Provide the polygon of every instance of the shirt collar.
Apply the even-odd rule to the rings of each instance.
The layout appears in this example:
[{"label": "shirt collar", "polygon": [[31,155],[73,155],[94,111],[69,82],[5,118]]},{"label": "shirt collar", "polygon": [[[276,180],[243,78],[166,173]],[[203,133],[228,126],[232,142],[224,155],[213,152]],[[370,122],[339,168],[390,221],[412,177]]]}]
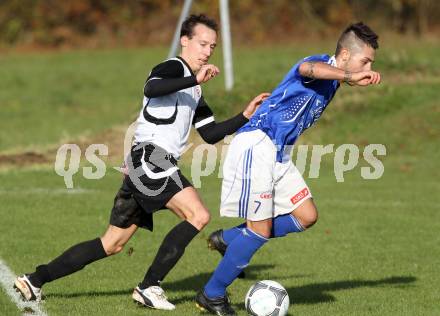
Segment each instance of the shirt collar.
[{"label": "shirt collar", "polygon": [[337,67],[337,65],[335,55],[333,55],[329,60],[328,64],[329,63],[331,65],[335,67]]}]

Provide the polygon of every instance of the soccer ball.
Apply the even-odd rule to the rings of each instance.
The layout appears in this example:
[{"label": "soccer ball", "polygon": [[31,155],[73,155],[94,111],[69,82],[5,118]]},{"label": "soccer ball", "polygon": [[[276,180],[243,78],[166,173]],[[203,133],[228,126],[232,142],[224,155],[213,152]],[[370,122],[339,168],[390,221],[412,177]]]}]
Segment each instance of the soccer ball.
[{"label": "soccer ball", "polygon": [[268,280],[264,280],[258,282],[252,286],[246,294],[245,305],[248,314],[254,316],[284,316],[287,314],[289,305],[289,297],[287,292],[282,285],[274,281]]}]

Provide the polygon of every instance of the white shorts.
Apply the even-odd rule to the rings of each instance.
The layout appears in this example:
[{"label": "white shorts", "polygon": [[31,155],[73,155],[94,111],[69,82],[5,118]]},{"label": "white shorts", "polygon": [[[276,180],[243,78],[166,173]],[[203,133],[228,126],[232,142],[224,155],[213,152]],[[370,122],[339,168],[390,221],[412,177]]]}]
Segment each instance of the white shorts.
[{"label": "white shorts", "polygon": [[306,200],[311,197],[311,193],[302,176],[290,159],[281,163],[276,161],[276,147],[265,133],[259,130],[241,133],[234,137],[230,145],[224,162],[220,212],[221,216],[234,217],[241,217],[253,221],[258,221],[276,217],[280,215],[290,213]]}]

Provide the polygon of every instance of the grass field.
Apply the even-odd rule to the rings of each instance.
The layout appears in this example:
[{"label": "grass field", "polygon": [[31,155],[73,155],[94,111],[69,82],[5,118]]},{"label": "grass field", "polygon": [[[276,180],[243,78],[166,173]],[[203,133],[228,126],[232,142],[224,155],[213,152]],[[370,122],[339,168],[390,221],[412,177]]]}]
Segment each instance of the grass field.
[{"label": "grass field", "polygon": [[[308,232],[269,241],[253,259],[246,279],[235,282],[229,289],[234,307],[244,316],[244,294],[256,280],[272,279],[282,283],[288,291],[291,299],[290,315],[440,315],[440,262],[439,165],[440,107],[438,101],[440,82],[440,44],[425,42],[387,40],[383,42],[375,66],[383,75],[383,85],[364,89],[343,88],[315,127],[304,134],[300,144],[358,144],[362,149],[366,144],[378,143],[386,145],[387,154],[382,160],[386,170],[379,180],[364,180],[360,175],[361,164],[345,175],[345,182],[337,184],[333,171],[333,155],[325,156],[318,179],[305,178],[313,193],[320,213],[319,222]],[[113,169],[122,159],[120,148],[115,148],[125,129],[138,113],[143,82],[150,68],[164,57],[167,50],[159,48],[49,53],[10,54],[0,56],[0,125],[0,258],[16,273],[29,272],[38,264],[48,261],[75,243],[95,238],[105,230],[114,195],[120,184],[121,175]],[[235,220],[218,218],[220,181],[215,174],[202,180],[201,194],[212,213],[212,221],[188,248],[183,258],[162,284],[171,300],[178,305],[175,312],[152,311],[138,307],[131,302],[131,289],[141,280],[163,237],[179,220],[167,212],[156,213],[154,233],[139,231],[120,254],[89,266],[81,272],[46,285],[43,306],[48,315],[198,315],[192,300],[195,293],[207,281],[219,258],[218,254],[207,251],[205,240],[210,231],[240,223]],[[332,52],[333,45],[325,43],[271,48],[235,49],[236,87],[232,93],[224,93],[222,78],[206,84],[205,97],[221,119],[239,111],[241,105],[261,91],[272,89],[298,58],[317,52]],[[101,142],[109,146],[106,176],[99,180],[87,180],[79,173],[73,177],[76,190],[66,191],[62,178],[53,171],[56,148],[67,142],[80,143]],[[1,290],[0,295],[0,315],[18,315],[22,313]],[[182,170],[190,176],[191,150],[183,157]],[[33,153],[44,158],[31,162],[26,159]],[[220,55],[214,58],[215,63],[221,63]],[[89,165],[82,156],[83,167]],[[191,141],[200,142],[196,135]]]}]

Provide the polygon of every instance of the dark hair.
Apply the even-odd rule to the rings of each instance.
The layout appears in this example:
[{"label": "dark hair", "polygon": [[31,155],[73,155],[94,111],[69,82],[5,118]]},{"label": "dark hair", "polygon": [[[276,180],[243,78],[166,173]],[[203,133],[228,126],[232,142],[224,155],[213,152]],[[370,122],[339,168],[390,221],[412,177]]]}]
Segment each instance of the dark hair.
[{"label": "dark hair", "polygon": [[349,25],[342,33],[338,41],[336,50],[335,55],[338,56],[342,48],[344,48],[344,43],[346,46],[346,41],[351,34],[353,34],[359,39],[367,45],[377,50],[379,46],[377,40],[378,40],[378,36],[375,32],[371,30],[371,28],[362,22],[359,22],[354,24]]},{"label": "dark hair", "polygon": [[202,24],[213,30],[217,33],[218,31],[218,26],[215,20],[212,19],[203,14],[196,15],[192,14],[183,22],[181,28],[180,37],[187,36],[190,38],[193,36],[193,31],[194,27],[198,24]]}]

